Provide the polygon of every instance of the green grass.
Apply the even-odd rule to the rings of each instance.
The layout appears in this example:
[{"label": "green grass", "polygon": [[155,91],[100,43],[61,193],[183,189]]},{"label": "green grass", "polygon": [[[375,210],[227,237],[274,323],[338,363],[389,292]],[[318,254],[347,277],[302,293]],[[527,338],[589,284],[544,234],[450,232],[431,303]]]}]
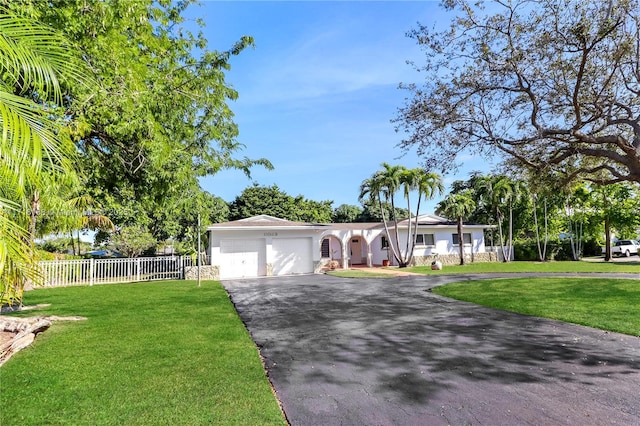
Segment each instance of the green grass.
[{"label": "green grass", "polygon": [[167,281],[150,283],[52,289],[43,289],[26,293],[25,305],[52,303],[49,308],[18,313],[20,316],[49,315],[87,317],[83,322],[56,322],[48,331],[39,335],[33,345],[15,355],[0,370],[0,425],[115,425],[187,425],[220,424],[282,425],[286,424],[265,374],[258,351],[220,284],[216,282],[203,282],[199,289],[193,281]]},{"label": "green grass", "polygon": [[430,266],[422,266],[405,269],[409,272],[428,274],[449,274],[472,273],[524,273],[528,272],[537,273],[552,273],[556,272],[577,273],[636,273],[640,275],[640,261],[618,262],[562,261],[541,262],[521,261],[505,262],[493,262],[471,263],[463,266],[457,265],[444,265],[442,271],[433,271]]},{"label": "green grass", "polygon": [[387,273],[371,272],[364,270],[335,270],[326,272],[327,275],[330,275],[345,278],[391,278],[395,275]]},{"label": "green grass", "polygon": [[451,284],[434,288],[433,293],[494,308],[536,316],[554,319],[622,333],[640,337],[640,280],[596,278],[554,278],[520,278],[494,279],[463,283]]}]

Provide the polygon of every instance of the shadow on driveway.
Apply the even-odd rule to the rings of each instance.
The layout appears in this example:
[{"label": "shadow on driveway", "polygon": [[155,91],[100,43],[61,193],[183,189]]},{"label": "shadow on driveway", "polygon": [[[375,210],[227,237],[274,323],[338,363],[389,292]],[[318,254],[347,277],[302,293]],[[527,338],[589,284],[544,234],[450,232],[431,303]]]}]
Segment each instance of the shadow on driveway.
[{"label": "shadow on driveway", "polygon": [[263,356],[268,373],[292,425],[468,425],[617,424],[626,425],[640,424],[640,338],[496,310],[438,296],[427,290],[435,285],[471,279],[463,276],[429,276],[376,279],[347,279],[322,275],[312,275],[223,282],[225,287]]}]

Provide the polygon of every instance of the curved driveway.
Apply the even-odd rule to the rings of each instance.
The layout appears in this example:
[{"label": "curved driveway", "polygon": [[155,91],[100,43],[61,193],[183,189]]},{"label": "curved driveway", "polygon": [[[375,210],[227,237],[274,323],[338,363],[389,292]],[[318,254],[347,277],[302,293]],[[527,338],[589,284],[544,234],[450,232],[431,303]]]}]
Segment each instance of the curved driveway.
[{"label": "curved driveway", "polygon": [[415,276],[380,279],[348,279],[322,275],[311,275],[222,282],[261,352],[269,375],[289,421],[293,425],[640,425],[640,338],[486,308],[437,296],[427,289],[449,282],[474,279],[468,276]]}]

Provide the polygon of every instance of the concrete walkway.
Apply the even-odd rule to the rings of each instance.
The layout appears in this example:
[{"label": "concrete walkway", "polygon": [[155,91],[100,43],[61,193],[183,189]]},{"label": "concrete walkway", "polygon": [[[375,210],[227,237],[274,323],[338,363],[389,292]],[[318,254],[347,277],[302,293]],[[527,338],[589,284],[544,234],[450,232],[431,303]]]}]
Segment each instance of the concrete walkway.
[{"label": "concrete walkway", "polygon": [[490,309],[441,297],[427,291],[435,285],[472,279],[465,276],[412,276],[376,279],[347,279],[321,275],[312,275],[223,282],[261,352],[270,377],[291,425],[640,425],[640,338]]}]

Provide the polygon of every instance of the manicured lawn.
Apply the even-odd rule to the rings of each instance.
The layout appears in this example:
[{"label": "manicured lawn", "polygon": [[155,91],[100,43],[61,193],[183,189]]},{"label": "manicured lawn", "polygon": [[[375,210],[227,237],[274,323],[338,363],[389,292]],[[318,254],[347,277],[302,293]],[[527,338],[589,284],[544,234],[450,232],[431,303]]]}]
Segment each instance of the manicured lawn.
[{"label": "manicured lawn", "polygon": [[203,282],[199,289],[193,281],[163,282],[38,290],[26,293],[25,305],[51,303],[50,308],[20,313],[21,316],[46,315],[87,317],[83,322],[57,322],[46,332],[38,336],[34,345],[20,352],[0,368],[0,424],[5,425],[161,425],[241,424],[246,425],[282,425],[286,424],[266,377],[256,348],[220,284],[216,282]]},{"label": "manicured lawn", "polygon": [[433,289],[434,293],[461,300],[499,309],[541,317],[550,318],[636,336],[640,336],[640,280],[596,278],[515,278],[495,279],[445,285]]},{"label": "manicured lawn", "polygon": [[331,271],[327,272],[327,276],[328,275],[336,276],[346,278],[391,278],[395,276],[393,274],[385,273],[374,272],[366,270],[359,270],[352,269],[350,270],[339,270]]},{"label": "manicured lawn", "polygon": [[594,272],[605,273],[637,273],[640,279],[640,261],[635,260],[627,262],[603,262],[569,261],[533,262],[528,261],[496,262],[471,263],[463,266],[457,265],[444,265],[442,271],[432,271],[430,265],[405,269],[409,272],[432,274],[485,273],[507,273],[511,272],[516,273],[535,272],[544,273],[562,272],[577,273],[590,273]]}]

